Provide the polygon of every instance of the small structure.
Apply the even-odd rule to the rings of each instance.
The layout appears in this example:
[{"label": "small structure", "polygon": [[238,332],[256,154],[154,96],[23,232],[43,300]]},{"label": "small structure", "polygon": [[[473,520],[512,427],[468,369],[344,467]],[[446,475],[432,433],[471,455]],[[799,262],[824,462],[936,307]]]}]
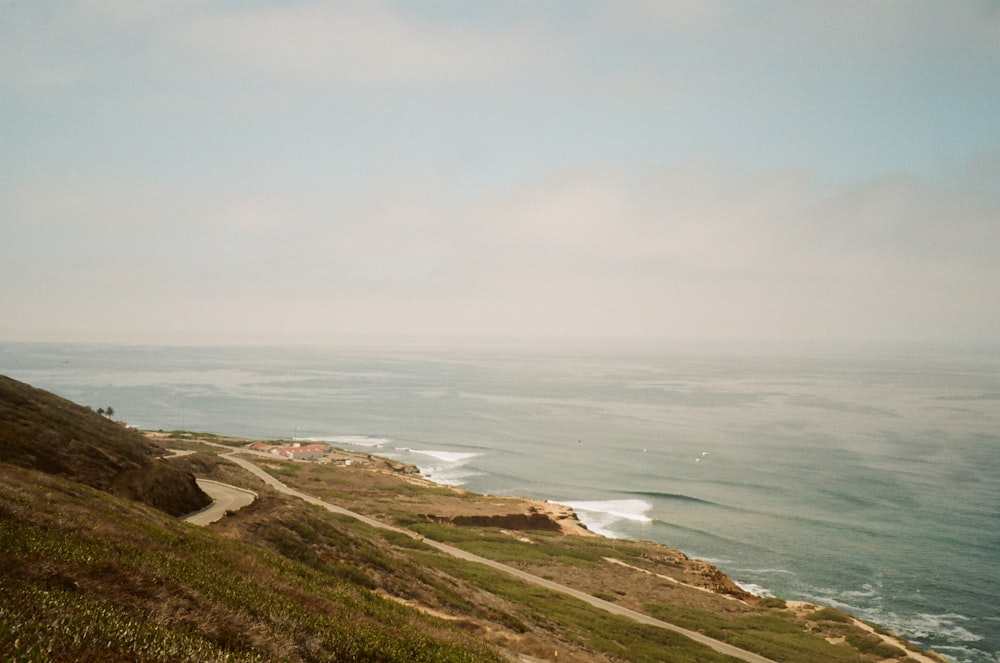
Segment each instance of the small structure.
[{"label": "small structure", "polygon": [[270,448],[269,452],[274,455],[297,460],[313,460],[321,458],[326,455],[329,449],[328,445],[319,443],[303,445],[299,443],[295,443],[294,445],[288,446]]}]

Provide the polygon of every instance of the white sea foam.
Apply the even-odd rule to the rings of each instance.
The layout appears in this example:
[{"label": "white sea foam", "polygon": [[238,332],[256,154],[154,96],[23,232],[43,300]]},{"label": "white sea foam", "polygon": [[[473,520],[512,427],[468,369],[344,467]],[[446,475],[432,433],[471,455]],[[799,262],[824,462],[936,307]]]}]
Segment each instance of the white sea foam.
[{"label": "white sea foam", "polygon": [[653,520],[645,514],[653,507],[650,503],[639,499],[566,502],[561,503],[571,508],[575,511],[582,522],[592,531],[607,537],[616,538],[621,536],[610,528],[616,523],[623,521],[629,521],[641,523],[649,523]]},{"label": "white sea foam", "polygon": [[[869,621],[875,622],[904,637],[916,640],[924,640],[933,639],[968,643],[977,642],[985,638],[981,635],[974,633],[961,624],[970,620],[966,616],[955,613],[931,614],[927,613],[901,614],[879,608],[865,607],[864,601],[840,600],[836,597],[822,592],[814,599],[819,603],[838,608]],[[873,597],[874,593],[869,593],[870,585],[865,585],[866,591],[839,592],[844,599]]]},{"label": "white sea foam", "polygon": [[480,453],[474,452],[453,452],[437,450],[428,450],[410,449],[411,453],[426,455],[448,463],[459,463],[481,455]]},{"label": "white sea foam", "polygon": [[947,656],[949,660],[958,661],[964,663],[1000,663],[1000,655],[994,654],[978,649],[957,645],[950,646],[938,644],[934,646],[934,651]]},{"label": "white sea foam", "polygon": [[735,584],[742,589],[756,596],[765,597],[770,597],[774,596],[772,592],[760,585],[753,583],[745,583],[734,580]]},{"label": "white sea foam", "polygon": [[889,628],[907,636],[918,639],[923,639],[931,637],[943,638],[952,641],[972,643],[982,640],[983,636],[973,633],[959,623],[968,621],[968,617],[958,614],[950,613],[937,615],[933,614],[919,613],[921,614],[903,616],[894,614],[888,615],[884,622]]},{"label": "white sea foam", "polygon": [[456,468],[441,467],[427,468],[428,469],[421,468],[421,474],[437,484],[456,486],[463,486],[469,478],[482,475],[483,473],[463,468],[460,466]]},{"label": "white sea foam", "polygon": [[401,448],[399,450],[409,454],[416,454],[435,459],[438,463],[425,464],[419,461],[415,462],[422,475],[435,482],[440,484],[458,486],[464,485],[469,478],[483,475],[483,472],[470,469],[465,465],[468,461],[483,454],[476,452],[454,452],[442,450]]},{"label": "white sea foam", "polygon": [[391,442],[388,438],[376,437],[361,435],[332,435],[334,436],[297,437],[292,439],[296,441],[323,442],[335,445],[347,445],[365,447],[381,447]]}]

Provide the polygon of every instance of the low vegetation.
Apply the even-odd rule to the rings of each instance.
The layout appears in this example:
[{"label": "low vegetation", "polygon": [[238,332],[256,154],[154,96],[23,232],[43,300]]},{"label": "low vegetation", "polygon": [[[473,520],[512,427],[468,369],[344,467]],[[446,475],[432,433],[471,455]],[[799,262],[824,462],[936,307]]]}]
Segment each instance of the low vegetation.
[{"label": "low vegetation", "polygon": [[848,647],[833,644],[822,637],[808,631],[790,612],[765,609],[759,609],[738,614],[723,614],[688,608],[682,609],[666,604],[650,604],[646,608],[649,613],[657,617],[770,658],[779,663],[805,661],[826,661],[831,663],[860,661],[858,652]]},{"label": "low vegetation", "polygon": [[214,660],[499,661],[502,657],[461,630],[373,593],[365,576],[319,568],[179,522],[157,512],[35,472],[3,466],[0,496],[2,569],[0,573],[0,657],[4,660],[125,660],[197,661]]},{"label": "low vegetation", "polygon": [[853,619],[849,614],[837,609],[836,608],[823,608],[809,614],[807,617],[810,621],[821,622],[825,621],[829,622],[850,623]]}]

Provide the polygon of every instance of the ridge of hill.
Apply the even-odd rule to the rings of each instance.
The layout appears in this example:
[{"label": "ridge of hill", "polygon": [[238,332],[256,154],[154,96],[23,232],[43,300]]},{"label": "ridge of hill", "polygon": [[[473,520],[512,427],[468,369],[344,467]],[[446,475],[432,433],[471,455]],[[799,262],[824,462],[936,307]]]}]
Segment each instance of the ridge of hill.
[{"label": "ridge of hill", "polygon": [[[716,568],[658,544],[565,534],[573,519],[531,501],[478,495],[421,480],[410,468],[375,456],[339,451],[326,464],[286,460],[249,451],[249,441],[187,434],[153,434],[142,440],[82,407],[5,379],[0,384],[0,437],[13,462],[0,457],[0,660],[79,661],[621,661],[730,662],[735,661],[681,635],[599,610],[580,600],[531,585],[489,567],[447,556],[428,543],[397,531],[379,529],[279,492],[226,458],[235,451],[298,490],[541,577],[702,633],[783,663],[796,661],[853,662],[940,660],[834,610],[742,595]],[[205,529],[179,520],[112,488],[147,465],[170,466],[183,477],[194,474],[254,490],[260,498]],[[75,449],[45,465],[39,445],[55,441]],[[164,441],[193,454],[155,461]]]}]

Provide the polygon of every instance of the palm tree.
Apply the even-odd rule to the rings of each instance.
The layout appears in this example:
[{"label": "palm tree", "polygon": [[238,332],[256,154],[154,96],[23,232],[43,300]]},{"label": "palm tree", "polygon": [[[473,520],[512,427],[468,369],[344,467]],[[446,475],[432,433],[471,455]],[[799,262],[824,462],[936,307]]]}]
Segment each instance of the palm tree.
[{"label": "palm tree", "polygon": [[110,419],[114,416],[114,411],[113,407],[109,406],[105,409],[105,412],[106,416]]}]

